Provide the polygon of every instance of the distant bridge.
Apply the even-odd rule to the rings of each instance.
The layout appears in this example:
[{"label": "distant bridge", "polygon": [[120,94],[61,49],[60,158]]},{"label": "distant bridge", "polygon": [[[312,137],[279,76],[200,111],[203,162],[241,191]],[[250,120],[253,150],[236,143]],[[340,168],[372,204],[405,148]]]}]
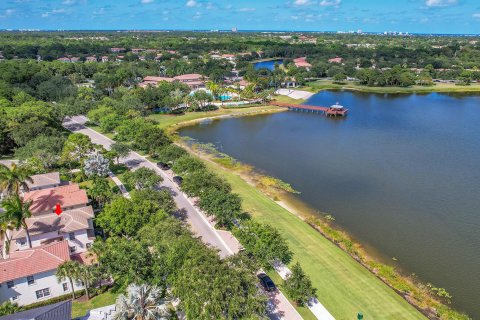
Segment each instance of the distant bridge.
[{"label": "distant bridge", "polygon": [[290,110],[295,111],[300,111],[318,113],[323,114],[329,117],[345,117],[348,113],[348,109],[342,107],[337,104],[331,107],[314,106],[306,105],[293,104],[274,101],[270,103],[275,106],[284,107]]}]

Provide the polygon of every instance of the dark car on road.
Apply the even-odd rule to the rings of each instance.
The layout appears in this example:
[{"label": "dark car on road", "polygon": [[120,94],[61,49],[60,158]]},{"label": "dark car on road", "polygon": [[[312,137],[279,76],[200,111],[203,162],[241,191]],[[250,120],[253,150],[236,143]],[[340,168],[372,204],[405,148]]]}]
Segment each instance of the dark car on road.
[{"label": "dark car on road", "polygon": [[174,182],[178,185],[180,186],[182,184],[183,180],[183,178],[179,176],[175,176],[174,178],[173,176],[173,182]]},{"label": "dark car on road", "polygon": [[158,162],[157,165],[160,169],[165,170],[169,170],[170,168],[171,167],[167,164],[163,162]]},{"label": "dark car on road", "polygon": [[257,276],[260,281],[261,285],[263,286],[266,291],[271,292],[276,290],[276,287],[274,283],[270,277],[264,273],[261,273],[257,275]]}]

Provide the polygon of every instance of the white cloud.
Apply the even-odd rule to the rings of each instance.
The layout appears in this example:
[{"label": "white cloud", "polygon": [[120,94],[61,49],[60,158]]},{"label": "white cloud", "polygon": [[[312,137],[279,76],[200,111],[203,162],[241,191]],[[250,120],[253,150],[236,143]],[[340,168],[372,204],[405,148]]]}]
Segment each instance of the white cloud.
[{"label": "white cloud", "polygon": [[142,5],[143,4],[147,4],[152,3],[155,1],[153,0],[141,0]]},{"label": "white cloud", "polygon": [[299,6],[308,5],[310,4],[310,0],[295,0],[294,3],[295,5]]},{"label": "white cloud", "polygon": [[187,7],[193,7],[197,6],[197,2],[194,0],[188,0],[186,4]]},{"label": "white cloud", "polygon": [[106,12],[105,8],[103,7],[102,7],[97,10],[95,10],[91,13],[96,16],[100,15],[104,15]]},{"label": "white cloud", "polygon": [[51,15],[62,14],[66,12],[66,10],[62,8],[63,9],[55,9],[49,12],[42,13],[41,16],[42,17],[49,17]]},{"label": "white cloud", "polygon": [[256,10],[255,8],[241,8],[237,10],[240,12],[252,12]]},{"label": "white cloud", "polygon": [[76,0],[64,0],[62,3],[62,4],[67,5],[72,5],[76,3]]},{"label": "white cloud", "polygon": [[4,12],[4,14],[1,14],[0,17],[2,19],[12,15],[15,11],[15,9],[6,9]]},{"label": "white cloud", "polygon": [[478,13],[471,14],[473,15],[471,16],[475,19],[476,19],[480,20],[480,12]]},{"label": "white cloud", "polygon": [[341,0],[322,0],[320,3],[321,6],[339,6],[341,4]]},{"label": "white cloud", "polygon": [[458,0],[426,0],[425,5],[428,7],[444,7],[456,5],[458,4]]},{"label": "white cloud", "polygon": [[197,11],[193,17],[191,18],[196,19],[202,18],[200,17],[202,16],[200,12]]}]

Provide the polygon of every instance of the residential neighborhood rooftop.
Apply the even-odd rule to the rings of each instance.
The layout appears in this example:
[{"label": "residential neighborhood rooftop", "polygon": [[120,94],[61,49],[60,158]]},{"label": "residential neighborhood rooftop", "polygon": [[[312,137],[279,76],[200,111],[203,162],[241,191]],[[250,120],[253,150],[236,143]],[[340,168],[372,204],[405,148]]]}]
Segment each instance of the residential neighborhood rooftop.
[{"label": "residential neighborhood rooftop", "polygon": [[71,300],[66,300],[68,301],[64,301],[24,311],[13,314],[0,317],[0,320],[70,320],[72,312],[72,304]]},{"label": "residential neighborhood rooftop", "polygon": [[[73,209],[65,211],[59,216],[54,213],[44,214],[25,219],[29,232],[30,236],[51,232],[58,231],[62,233],[67,233],[85,229],[89,229],[89,219],[94,218],[94,212],[92,206],[86,206],[81,208]],[[13,230],[12,239],[18,239],[26,237],[25,229],[21,228],[18,230]]]},{"label": "residential neighborhood rooftop", "polygon": [[27,183],[29,189],[40,188],[47,186],[60,184],[60,176],[59,172],[50,172],[52,173],[40,174],[31,176],[31,177],[33,181],[31,184],[28,180]]},{"label": "residential neighborhood rooftop", "polygon": [[11,253],[9,258],[4,260],[0,260],[0,283],[2,283],[16,279],[56,269],[60,265],[64,262],[70,260],[70,253],[68,243],[66,240],[44,246],[21,251],[16,251]]},{"label": "residential neighborhood rooftop", "polygon": [[89,203],[88,202],[88,198],[85,190],[80,189],[78,184],[72,184],[70,185],[47,189],[32,191],[25,193],[24,198],[25,201],[32,201],[30,209],[33,215],[38,214],[52,212],[58,203],[63,209]]}]

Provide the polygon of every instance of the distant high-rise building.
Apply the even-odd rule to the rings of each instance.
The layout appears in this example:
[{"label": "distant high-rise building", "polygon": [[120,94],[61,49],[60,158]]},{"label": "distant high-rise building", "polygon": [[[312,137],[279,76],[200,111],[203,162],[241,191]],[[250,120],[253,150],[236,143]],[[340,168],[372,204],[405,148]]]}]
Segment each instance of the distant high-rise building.
[{"label": "distant high-rise building", "polygon": [[235,33],[239,31],[238,30],[237,27],[234,27],[230,30]]}]

